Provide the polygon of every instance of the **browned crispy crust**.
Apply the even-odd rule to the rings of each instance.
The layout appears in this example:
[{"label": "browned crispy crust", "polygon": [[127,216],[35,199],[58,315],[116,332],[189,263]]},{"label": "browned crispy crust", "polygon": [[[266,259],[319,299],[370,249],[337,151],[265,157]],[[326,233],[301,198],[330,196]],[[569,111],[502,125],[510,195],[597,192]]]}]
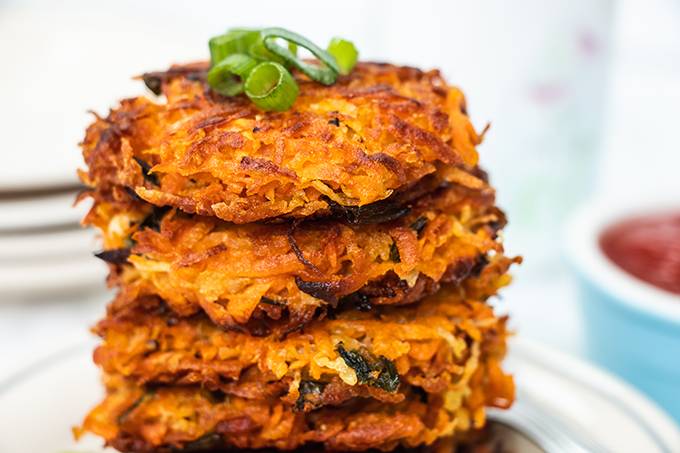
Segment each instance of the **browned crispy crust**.
[{"label": "browned crispy crust", "polygon": [[162,452],[273,448],[290,450],[302,447],[342,451],[388,450],[426,445],[484,426],[485,406],[508,407],[514,399],[514,381],[499,367],[506,349],[506,317],[497,317],[486,300],[509,282],[508,268],[522,259],[505,257],[498,233],[506,224],[485,174],[477,165],[476,145],[482,140],[468,120],[462,92],[447,85],[438,72],[366,62],[328,88],[295,74],[301,93],[292,109],[278,113],[262,113],[244,97],[223,98],[210,90],[205,82],[206,63],[196,63],[142,76],[148,87],[165,97],[154,100],[142,97],[124,100],[104,118],[96,116],[81,145],[87,168],[79,174],[95,204],[83,222],[102,231],[105,249],[96,255],[110,263],[109,283],[121,289],[94,331],[103,339],[93,358],[103,370],[108,396],[89,414],[77,434],[91,431],[122,452]]},{"label": "browned crispy crust", "polygon": [[195,64],[152,75],[146,79],[158,81],[167,101],[158,103],[142,97],[125,100],[105,118],[99,116],[88,129],[82,146],[87,169],[80,174],[86,184],[108,195],[124,187],[156,206],[172,206],[189,213],[218,217],[238,224],[278,217],[301,217],[330,214],[333,206],[360,207],[386,199],[395,192],[410,190],[424,177],[447,167],[460,165],[475,166],[478,160],[475,146],[480,140],[464,112],[464,98],[460,91],[447,85],[438,72],[382,64],[360,63],[354,71],[329,87],[313,83],[296,73],[301,93],[292,109],[282,113],[263,113],[242,97],[224,98],[210,91],[204,81],[206,64]]},{"label": "browned crispy crust", "polygon": [[[355,225],[337,221],[319,221],[270,224],[233,225],[210,217],[181,215],[172,209],[161,213],[141,203],[130,201],[127,210],[117,211],[112,203],[97,201],[86,220],[102,230],[108,254],[101,257],[115,263],[110,283],[124,286],[116,305],[123,305],[142,295],[159,294],[182,317],[205,311],[213,321],[226,328],[245,329],[258,336],[268,334],[275,327],[280,333],[293,330],[339,306],[367,309],[375,305],[412,303],[436,291],[442,282],[460,283],[470,276],[477,276],[489,262],[489,254],[502,254],[502,247],[495,234],[505,223],[504,214],[494,206],[494,192],[483,180],[463,172],[474,189],[458,183],[447,185],[424,195],[408,205],[408,212],[395,220],[379,224]],[[507,265],[498,272],[504,273],[511,260],[503,259]]]},{"label": "browned crispy crust", "polygon": [[407,399],[387,407],[379,401],[356,398],[339,407],[326,407],[310,413],[294,412],[289,408],[263,400],[249,400],[238,397],[230,397],[224,400],[217,399],[209,392],[197,388],[163,387],[151,392],[127,383],[115,382],[115,378],[109,381],[112,390],[102,403],[89,414],[84,428],[106,438],[107,444],[123,452],[154,453],[213,451],[271,447],[281,450],[295,450],[307,444],[316,445],[311,451],[364,451],[372,449],[388,451],[400,446],[407,448],[435,443],[440,437],[457,436],[473,428],[482,428],[485,416],[483,407],[478,407],[472,398],[486,397],[486,389],[476,381],[470,388],[470,394],[456,411],[447,410],[443,396],[434,396],[427,401],[422,400],[418,393],[407,391]]},{"label": "browned crispy crust", "polygon": [[[87,417],[83,428],[103,436],[110,444],[123,451],[171,451],[187,447],[220,447],[293,449],[308,443],[323,443],[327,449],[349,451],[430,444],[440,437],[453,435],[484,424],[484,406],[508,407],[514,398],[513,380],[500,370],[507,335],[505,318],[496,318],[487,303],[459,298],[454,291],[444,290],[415,306],[397,308],[383,307],[379,315],[347,311],[334,320],[317,321],[303,331],[280,341],[221,331],[203,317],[174,321],[160,308],[159,302],[148,300],[146,306],[102,321],[97,329],[105,340],[94,356],[108,375],[108,397]],[[397,388],[386,389],[352,380],[356,374],[343,364],[338,344],[367,356],[385,357],[393,363],[400,380]],[[313,384],[314,391],[301,391],[306,382]]]},{"label": "browned crispy crust", "polygon": [[126,309],[113,312],[98,324],[95,331],[105,340],[94,354],[95,361],[107,372],[122,374],[141,384],[199,384],[206,388],[240,396],[252,394],[251,383],[258,384],[259,397],[278,396],[291,404],[297,400],[299,379],[311,379],[329,386],[319,400],[305,409],[312,409],[358,395],[394,402],[396,396],[371,385],[358,385],[350,368],[327,364],[338,359],[337,344],[343,344],[345,348],[365,352],[368,357],[385,357],[394,362],[403,383],[418,386],[428,393],[437,393],[463,378],[466,364],[486,337],[505,332],[504,321],[495,318],[491,307],[483,302],[464,298],[456,287],[448,287],[417,304],[406,307],[381,307],[369,312],[345,311],[330,319],[319,320],[284,338],[256,337],[243,333],[225,332],[203,315],[177,319],[157,297],[145,297]]}]

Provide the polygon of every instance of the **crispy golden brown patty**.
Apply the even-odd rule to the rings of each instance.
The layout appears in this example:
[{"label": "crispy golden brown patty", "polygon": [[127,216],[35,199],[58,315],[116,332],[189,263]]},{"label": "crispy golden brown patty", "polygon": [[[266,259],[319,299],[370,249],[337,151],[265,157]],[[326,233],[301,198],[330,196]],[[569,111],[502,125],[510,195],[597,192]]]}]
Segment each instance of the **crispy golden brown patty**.
[{"label": "crispy golden brown patty", "polygon": [[300,95],[291,110],[280,113],[258,111],[245,97],[224,98],[208,90],[204,80],[206,64],[198,64],[176,68],[154,76],[162,86],[165,100],[156,102],[144,97],[125,100],[105,118],[98,117],[88,129],[82,147],[88,170],[80,175],[85,183],[108,195],[122,186],[154,205],[176,207],[186,212],[218,217],[231,222],[242,223],[277,217],[301,217],[330,214],[334,207],[360,207],[384,200],[396,193],[411,189],[426,176],[460,165],[475,166],[477,162],[476,144],[480,141],[465,113],[465,102],[461,91],[448,86],[437,71],[424,72],[416,69],[382,64],[361,63],[350,75],[341,77],[335,85],[328,87],[307,81],[299,74]]},{"label": "crispy golden brown patty", "polygon": [[400,445],[411,447],[435,442],[438,438],[455,435],[483,426],[485,415],[483,403],[490,385],[507,386],[510,390],[513,384],[503,375],[503,380],[495,383],[486,378],[486,383],[474,376],[463,400],[436,395],[425,401],[418,392],[406,391],[403,401],[388,406],[381,402],[357,398],[340,407],[327,407],[311,412],[294,412],[291,407],[265,400],[255,400],[223,395],[192,387],[161,387],[154,389],[138,387],[117,377],[108,379],[109,393],[102,403],[89,413],[82,430],[94,433],[106,439],[107,443],[120,451],[143,453],[147,452],[220,451],[224,448],[256,448],[273,447],[283,450],[292,450],[306,444],[324,445],[316,450],[361,451],[372,449],[390,450]]},{"label": "crispy golden brown patty", "polygon": [[[418,386],[428,393],[438,393],[461,381],[474,368],[483,343],[488,338],[504,338],[504,320],[496,318],[491,307],[483,302],[461,297],[457,288],[448,287],[412,306],[376,308],[370,312],[345,311],[330,319],[317,320],[298,332],[291,333],[284,338],[254,336],[220,329],[205,316],[177,319],[158,298],[149,297],[110,315],[98,324],[96,331],[104,340],[95,353],[95,360],[106,372],[122,374],[140,383],[199,384],[207,388],[243,396],[250,393],[255,397],[278,396],[292,404],[298,400],[300,381],[312,381],[321,385],[332,385],[336,403],[341,403],[340,395],[352,396],[356,393],[382,400],[394,401],[401,383]],[[324,404],[324,398],[304,409],[314,409]]]},{"label": "crispy golden brown patty", "polygon": [[[217,323],[225,327],[247,328],[253,333],[266,334],[273,320],[283,330],[297,328],[320,314],[319,310],[351,303],[362,310],[377,305],[411,303],[437,290],[440,283],[460,283],[470,276],[478,276],[491,259],[489,255],[502,253],[502,245],[496,239],[496,233],[505,223],[504,214],[495,207],[493,190],[482,180],[468,174],[468,184],[476,184],[475,189],[453,183],[415,199],[400,218],[386,223],[355,225],[339,221],[314,221],[297,223],[236,225],[208,217],[183,215],[173,210],[163,212],[135,203],[118,212],[111,203],[97,202],[86,220],[101,229],[107,246],[106,259],[127,266],[114,266],[113,282],[126,287],[118,302],[147,294],[159,294],[179,315],[187,316],[203,310]],[[506,267],[500,266],[497,273],[505,273]],[[495,294],[495,286],[487,295]]]},{"label": "crispy golden brown patty", "polygon": [[354,450],[418,445],[484,424],[484,406],[507,407],[515,397],[512,379],[501,371],[499,364],[505,352],[505,318],[496,318],[487,303],[459,298],[455,291],[443,290],[416,305],[405,307],[383,307],[378,313],[344,312],[335,319],[320,320],[281,341],[222,331],[203,317],[179,320],[167,315],[159,301],[148,300],[136,309],[114,315],[101,322],[97,329],[105,340],[94,356],[108,375],[108,397],[86,418],[84,429],[100,435],[122,451],[151,451],[155,448],[216,447],[227,445],[242,448],[276,447],[290,450],[306,443],[324,443],[327,449]]},{"label": "crispy golden brown patty", "polygon": [[522,259],[505,257],[500,232],[506,222],[486,175],[477,165],[476,147],[481,138],[469,123],[462,92],[447,85],[438,72],[364,62],[332,86],[322,86],[295,73],[301,93],[291,110],[264,113],[242,96],[226,98],[214,93],[205,82],[207,63],[197,63],[143,76],[147,86],[164,97],[126,99],[105,117],[96,117],[81,146],[87,167],[79,176],[90,188],[81,195],[95,201],[83,223],[100,229],[105,244],[98,256],[110,264],[109,284],[120,290],[93,331],[102,338],[93,358],[103,371],[107,395],[75,432],[99,434],[111,447],[127,452],[222,451],[226,448],[295,450],[301,447],[341,451],[387,450],[430,445],[443,438],[460,439],[461,434],[484,425],[486,406],[509,407],[514,398],[514,383],[500,367],[506,348],[506,317],[497,317],[487,300],[510,281],[507,270]]},{"label": "crispy golden brown patty", "polygon": [[[268,319],[285,328],[293,329],[311,320],[321,307],[335,307],[341,302],[352,302],[362,308],[378,305],[411,303],[435,291],[441,282],[461,282],[469,276],[478,276],[489,261],[489,254],[501,254],[502,246],[496,239],[496,232],[505,222],[504,215],[494,206],[492,190],[472,190],[456,185],[440,189],[413,204],[408,214],[392,222],[358,226],[332,221],[266,225],[235,225],[207,217],[181,215],[174,211],[165,212],[153,226],[146,219],[159,214],[145,210],[115,212],[106,204],[96,205],[89,218],[104,231],[105,242],[110,248],[107,259],[120,263],[127,262],[127,266],[114,266],[115,282],[125,287],[123,299],[131,300],[142,294],[159,294],[180,315],[187,316],[203,310],[217,323],[225,327],[243,327],[268,329],[263,323]],[[128,250],[124,247],[129,244],[135,244]]]}]

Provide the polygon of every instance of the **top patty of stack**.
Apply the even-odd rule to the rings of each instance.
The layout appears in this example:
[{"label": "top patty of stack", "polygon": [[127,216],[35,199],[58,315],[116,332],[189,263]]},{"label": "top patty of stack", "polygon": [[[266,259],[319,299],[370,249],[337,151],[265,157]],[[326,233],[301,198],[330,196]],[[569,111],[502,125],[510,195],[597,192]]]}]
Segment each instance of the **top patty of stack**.
[{"label": "top patty of stack", "polygon": [[336,217],[354,223],[387,221],[402,214],[401,207],[450,179],[454,168],[474,168],[478,162],[475,146],[480,140],[466,114],[464,97],[459,90],[448,86],[437,70],[426,72],[413,68],[361,62],[350,75],[340,77],[335,85],[326,87],[295,74],[301,90],[293,111],[263,113],[243,97],[224,98],[209,90],[204,79],[208,64],[197,63],[143,76],[151,90],[165,95],[165,102],[158,103],[144,97],[125,100],[105,118],[98,118],[89,128],[82,147],[89,170],[80,174],[86,184],[96,187],[100,201],[128,203],[132,194],[156,206],[172,206],[184,212],[216,217],[230,222],[244,223],[281,218]]}]

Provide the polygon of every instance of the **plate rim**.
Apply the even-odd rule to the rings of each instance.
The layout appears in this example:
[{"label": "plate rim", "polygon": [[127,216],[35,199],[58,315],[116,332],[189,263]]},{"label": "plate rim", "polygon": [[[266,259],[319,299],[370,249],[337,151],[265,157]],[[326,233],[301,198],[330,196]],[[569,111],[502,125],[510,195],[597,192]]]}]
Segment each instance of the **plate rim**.
[{"label": "plate rim", "polygon": [[559,370],[561,377],[588,389],[614,405],[638,423],[661,450],[670,453],[680,450],[680,427],[669,414],[648,396],[608,370],[601,368],[586,358],[577,357],[561,350],[547,346],[535,340],[519,337],[512,337],[508,349],[513,354],[527,358],[532,362],[548,370]]}]

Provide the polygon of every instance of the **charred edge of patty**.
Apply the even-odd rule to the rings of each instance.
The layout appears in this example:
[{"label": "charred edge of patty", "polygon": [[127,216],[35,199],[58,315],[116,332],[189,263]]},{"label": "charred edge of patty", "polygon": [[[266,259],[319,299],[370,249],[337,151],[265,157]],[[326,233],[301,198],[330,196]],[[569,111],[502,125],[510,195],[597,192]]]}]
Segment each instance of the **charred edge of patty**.
[{"label": "charred edge of patty", "polygon": [[154,206],[151,211],[143,220],[139,225],[139,229],[149,228],[157,232],[160,230],[160,225],[163,218],[172,208],[167,206],[161,207]]},{"label": "charred edge of patty", "polygon": [[[438,191],[447,188],[450,184],[439,179],[434,175],[427,175],[417,182],[408,187],[396,191],[387,198],[362,206],[354,206],[342,205],[326,197],[322,197],[328,205],[328,211],[314,214],[308,217],[296,220],[296,225],[309,221],[332,220],[355,226],[372,224],[385,223],[397,220],[409,214],[414,203],[428,195],[435,196]],[[137,204],[141,207],[151,205],[147,202],[142,200],[131,188],[121,186],[122,190],[129,198],[130,202]],[[291,222],[291,217],[284,215],[277,217],[262,220],[254,222],[261,224],[277,224]],[[154,206],[155,228],[162,215],[169,210],[170,206]],[[105,193],[100,192],[95,195],[95,199],[109,200]],[[157,179],[156,175],[148,175],[146,170],[142,169],[144,177]],[[416,224],[413,228],[420,231]]]},{"label": "charred edge of patty", "polygon": [[174,65],[164,71],[158,71],[148,72],[136,77],[142,80],[148,89],[159,97],[162,93],[162,87],[174,78],[184,77],[190,80],[200,81],[204,81],[206,77],[208,68],[208,63],[202,62],[197,63],[180,65]]},{"label": "charred edge of patty", "polygon": [[461,260],[450,266],[438,282],[420,273],[414,285],[410,286],[395,273],[391,271],[378,280],[372,281],[356,292],[342,296],[342,286],[340,282],[307,282],[296,276],[296,284],[300,290],[314,297],[326,301],[328,305],[303,312],[291,314],[286,306],[277,308],[278,319],[273,319],[269,316],[270,304],[261,301],[254,313],[253,317],[245,327],[245,330],[254,335],[261,336],[276,335],[282,338],[291,333],[303,329],[309,322],[323,317],[334,318],[336,313],[341,310],[370,311],[381,305],[405,305],[414,303],[436,292],[442,284],[450,284],[459,285],[467,279],[478,277],[490,262],[486,255],[480,253],[477,257]]},{"label": "charred edge of patty", "polygon": [[[315,319],[334,319],[339,311],[356,310],[364,312],[371,311],[378,313],[379,307],[393,305],[406,305],[417,302],[439,290],[442,284],[451,284],[458,285],[467,279],[479,276],[490,261],[485,255],[481,254],[475,258],[464,259],[452,265],[438,282],[422,274],[411,287],[392,270],[379,279],[369,282],[359,290],[343,296],[339,283],[317,282],[306,282],[297,277],[296,282],[300,290],[328,302],[326,306],[310,306],[303,310],[290,310],[284,301],[275,301],[263,296],[248,322],[243,325],[221,325],[222,328],[261,337],[272,336],[283,340],[290,334],[302,330]],[[152,306],[162,306],[157,310],[159,315],[176,316],[172,310],[160,297],[151,294],[136,300],[132,305],[123,305],[123,308],[116,308],[114,313],[121,313],[143,303],[147,298],[152,301]],[[192,316],[203,316],[196,314]]]},{"label": "charred edge of patty", "polygon": [[94,256],[110,264],[118,265],[122,265],[128,263],[128,259],[131,254],[131,248],[127,247],[128,248],[124,248],[105,250],[94,253]]},{"label": "charred edge of patty", "polygon": [[152,166],[141,158],[135,156],[133,158],[140,167],[142,171],[142,175],[145,180],[149,182],[153,185],[158,186],[160,185],[157,175],[156,175],[151,172]]},{"label": "charred edge of patty", "polygon": [[326,217],[352,225],[361,225],[390,222],[405,216],[411,212],[411,203],[424,196],[432,193],[439,189],[447,187],[448,183],[439,181],[434,175],[428,175],[410,187],[399,190],[385,199],[362,206],[345,206],[335,202],[326,197],[325,200],[329,207],[330,212]]},{"label": "charred edge of patty", "polygon": [[[296,284],[301,291],[332,304],[333,308],[337,308],[346,303],[351,303],[362,311],[367,311],[372,305],[371,300],[378,298],[383,299],[381,304],[385,304],[385,300],[394,298],[405,299],[412,296],[412,292],[417,291],[420,299],[434,292],[438,287],[428,291],[420,291],[418,281],[427,286],[437,282],[421,273],[413,286],[409,286],[406,281],[399,278],[393,271],[389,272],[377,280],[369,282],[361,289],[353,293],[342,295],[342,282],[320,282],[306,281],[296,276]],[[469,277],[478,277],[490,260],[484,253],[477,256],[459,260],[451,264],[439,282],[444,283],[460,284]]]}]

